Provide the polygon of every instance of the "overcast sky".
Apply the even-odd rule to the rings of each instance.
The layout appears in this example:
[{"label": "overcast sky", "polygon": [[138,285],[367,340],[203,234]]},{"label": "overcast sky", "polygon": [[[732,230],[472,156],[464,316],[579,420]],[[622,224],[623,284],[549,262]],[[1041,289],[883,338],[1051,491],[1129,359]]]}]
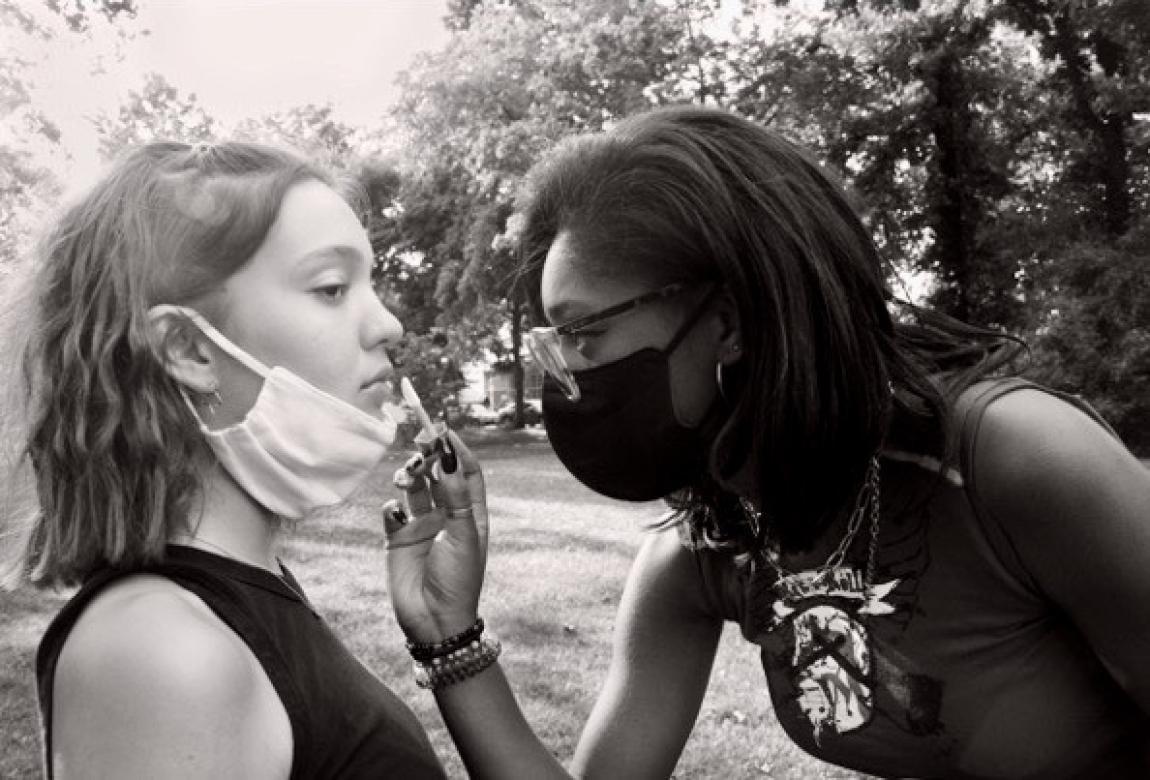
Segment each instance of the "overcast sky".
[{"label": "overcast sky", "polygon": [[109,62],[106,75],[90,76],[93,53],[111,47],[105,39],[85,48],[72,43],[53,51],[38,75],[39,102],[62,127],[66,145],[81,173],[90,167],[96,151],[88,118],[102,111],[113,113],[129,89],[139,89],[147,72],[159,72],[184,94],[195,93],[201,105],[214,117],[228,124],[248,116],[259,116],[296,105],[332,103],[338,117],[354,125],[372,125],[395,97],[394,79],[418,51],[439,48],[448,38],[442,22],[446,0],[140,0],[140,14],[132,28],[149,31],[127,42],[122,62]]},{"label": "overcast sky", "polygon": [[345,118],[363,124],[379,116],[393,96],[393,79],[418,51],[440,45],[447,37],[441,21],[446,9],[442,0],[142,0],[141,23],[153,32],[136,46],[130,63],[136,71],[158,70],[176,84],[195,90],[212,113],[229,120],[308,102],[333,102]]}]

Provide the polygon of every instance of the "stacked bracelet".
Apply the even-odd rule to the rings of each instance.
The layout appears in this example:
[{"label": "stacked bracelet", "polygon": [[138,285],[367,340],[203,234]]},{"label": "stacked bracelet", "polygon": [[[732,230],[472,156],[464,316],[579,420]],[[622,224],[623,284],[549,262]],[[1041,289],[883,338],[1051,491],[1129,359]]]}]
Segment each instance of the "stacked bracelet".
[{"label": "stacked bracelet", "polygon": [[417,686],[435,691],[475,676],[489,667],[496,661],[501,652],[501,645],[496,638],[479,638],[466,646],[441,657],[437,657],[428,662],[414,661],[414,669]]},{"label": "stacked bracelet", "polygon": [[493,664],[501,652],[501,646],[498,639],[481,637],[485,627],[482,618],[478,618],[474,624],[465,630],[438,642],[431,643],[419,642],[408,642],[407,647],[413,658],[416,681],[421,688],[436,690],[472,677]]},{"label": "stacked bracelet", "polygon": [[467,629],[436,643],[412,642],[410,641],[406,643],[407,648],[414,660],[421,662],[427,662],[433,659],[447,656],[476,640],[482,635],[485,626],[482,618],[477,618],[476,622]]}]

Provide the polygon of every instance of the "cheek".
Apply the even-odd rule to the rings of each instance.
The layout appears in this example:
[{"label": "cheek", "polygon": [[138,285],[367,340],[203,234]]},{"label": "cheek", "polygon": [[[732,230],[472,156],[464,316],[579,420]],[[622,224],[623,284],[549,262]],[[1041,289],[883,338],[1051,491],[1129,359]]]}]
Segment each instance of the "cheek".
[{"label": "cheek", "polygon": [[221,405],[212,409],[206,420],[209,427],[215,429],[226,427],[242,420],[255,402],[263,383],[263,379],[244,367],[227,358],[221,358],[217,372],[219,383],[218,393]]},{"label": "cheek", "polygon": [[687,427],[697,427],[702,421],[714,402],[717,394],[717,388],[715,374],[715,363],[706,351],[692,347],[691,343],[684,343],[670,358],[670,375],[672,402],[678,422]]},{"label": "cheek", "polygon": [[308,342],[308,346],[299,352],[296,373],[312,384],[330,394],[347,401],[353,401],[364,378],[357,375],[358,361],[358,346],[354,344],[332,343],[328,340],[320,338]]},{"label": "cheek", "polygon": [[359,334],[354,313],[345,308],[331,308],[293,290],[276,288],[268,285],[275,294],[266,294],[260,299],[260,306],[244,308],[232,313],[235,340],[267,365],[280,365],[320,389],[343,400],[354,401],[361,383],[368,377],[361,375]]},{"label": "cheek", "polygon": [[289,326],[277,331],[273,343],[265,342],[275,364],[281,365],[314,386],[332,395],[351,402],[364,378],[358,375],[358,344],[351,338],[337,338],[341,330],[318,323],[312,323],[312,328]]}]

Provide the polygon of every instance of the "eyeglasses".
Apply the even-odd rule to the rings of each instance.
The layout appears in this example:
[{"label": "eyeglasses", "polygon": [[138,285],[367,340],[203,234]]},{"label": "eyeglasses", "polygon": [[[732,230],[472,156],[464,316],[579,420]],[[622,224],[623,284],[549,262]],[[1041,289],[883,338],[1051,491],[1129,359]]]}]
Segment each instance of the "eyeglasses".
[{"label": "eyeglasses", "polygon": [[533,357],[543,370],[557,382],[569,400],[578,401],[581,395],[577,382],[564,356],[564,348],[572,348],[566,340],[593,325],[652,302],[668,299],[688,289],[688,284],[675,282],[602,310],[573,320],[558,326],[532,328],[526,335],[526,342]]}]

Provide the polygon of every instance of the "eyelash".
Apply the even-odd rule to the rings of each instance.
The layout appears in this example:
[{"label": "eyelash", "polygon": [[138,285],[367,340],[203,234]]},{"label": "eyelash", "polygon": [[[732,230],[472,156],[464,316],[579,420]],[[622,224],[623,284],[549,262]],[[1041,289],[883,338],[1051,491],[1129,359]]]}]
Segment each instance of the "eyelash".
[{"label": "eyelash", "polygon": [[580,330],[574,333],[569,334],[568,338],[572,339],[572,344],[575,350],[581,354],[585,354],[585,351],[588,347],[587,341],[603,335],[604,331],[600,330]]},{"label": "eyelash", "polygon": [[331,284],[315,288],[314,292],[318,293],[322,297],[335,302],[342,299],[346,295],[348,288],[348,284]]}]

